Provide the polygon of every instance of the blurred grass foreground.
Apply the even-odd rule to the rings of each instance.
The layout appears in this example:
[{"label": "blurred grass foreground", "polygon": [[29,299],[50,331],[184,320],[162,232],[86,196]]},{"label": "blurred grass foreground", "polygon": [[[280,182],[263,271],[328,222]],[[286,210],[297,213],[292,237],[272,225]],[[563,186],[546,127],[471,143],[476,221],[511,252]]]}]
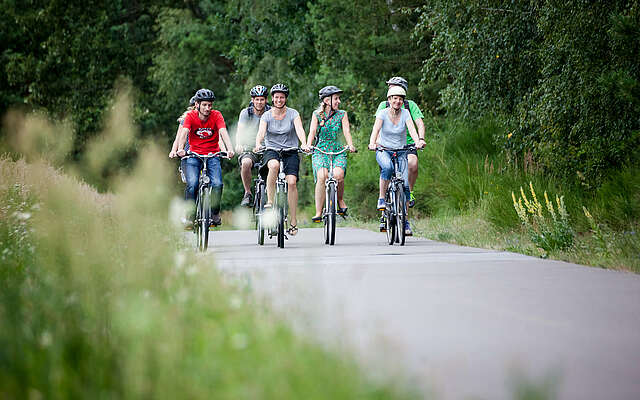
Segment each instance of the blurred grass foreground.
[{"label": "blurred grass foreground", "polygon": [[181,246],[180,233],[172,227],[168,217],[171,200],[168,179],[174,178],[164,152],[149,143],[140,147],[138,162],[128,174],[120,173],[110,182],[112,192],[102,195],[75,176],[100,175],[119,152],[136,137],[128,115],[130,102],[124,95],[112,106],[112,115],[100,137],[87,145],[86,157],[73,172],[61,167],[71,143],[71,129],[64,124],[53,124],[36,115],[10,114],[5,120],[5,129],[12,134],[14,153],[0,156],[0,399],[79,398],[220,398],[224,399],[377,398],[407,397],[398,390],[370,382],[355,366],[353,361],[334,355],[298,337],[246,293],[223,282],[211,263],[211,255],[201,257]]}]

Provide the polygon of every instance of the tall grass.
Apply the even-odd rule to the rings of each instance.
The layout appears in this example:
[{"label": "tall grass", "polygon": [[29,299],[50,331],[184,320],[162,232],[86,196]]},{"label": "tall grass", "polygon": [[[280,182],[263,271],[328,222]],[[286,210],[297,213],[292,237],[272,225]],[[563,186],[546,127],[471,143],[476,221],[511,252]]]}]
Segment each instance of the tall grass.
[{"label": "tall grass", "polygon": [[[347,357],[338,357],[296,336],[249,295],[223,282],[211,264],[211,256],[199,256],[183,247],[180,233],[172,228],[168,215],[171,199],[170,182],[174,177],[164,151],[150,144],[145,146],[130,176],[120,175],[112,182],[113,194],[100,194],[87,185],[42,161],[42,154],[31,148],[30,162],[0,157],[0,398],[218,398],[227,399],[250,398],[369,398],[378,399],[411,397],[400,390],[369,381]],[[91,175],[103,170],[113,149],[107,145],[115,134],[117,146],[130,140],[121,133],[135,134],[121,123],[111,123],[94,149],[101,157],[87,159],[83,166]],[[17,135],[51,135],[57,128],[44,124],[33,130],[31,117],[14,126]],[[125,99],[115,110],[129,109]]]}]

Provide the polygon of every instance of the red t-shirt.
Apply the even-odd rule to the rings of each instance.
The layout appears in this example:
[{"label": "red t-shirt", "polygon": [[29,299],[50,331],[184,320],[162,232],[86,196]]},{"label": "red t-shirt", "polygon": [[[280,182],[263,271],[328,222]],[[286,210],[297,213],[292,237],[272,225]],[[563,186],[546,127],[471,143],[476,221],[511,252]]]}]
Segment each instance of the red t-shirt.
[{"label": "red t-shirt", "polygon": [[190,150],[196,153],[201,154],[215,153],[220,151],[219,142],[219,130],[226,127],[222,114],[216,110],[212,110],[207,120],[203,121],[199,118],[197,110],[192,110],[186,115],[183,126],[189,129],[188,139]]}]

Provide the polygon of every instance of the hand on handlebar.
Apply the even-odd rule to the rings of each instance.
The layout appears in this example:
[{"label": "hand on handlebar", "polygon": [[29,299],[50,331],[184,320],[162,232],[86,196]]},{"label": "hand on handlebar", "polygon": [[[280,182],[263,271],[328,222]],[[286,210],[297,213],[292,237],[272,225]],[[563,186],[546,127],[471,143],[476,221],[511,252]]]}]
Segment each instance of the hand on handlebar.
[{"label": "hand on handlebar", "polygon": [[426,144],[423,140],[419,140],[419,141],[415,143],[416,150],[417,149],[421,149],[425,148]]},{"label": "hand on handlebar", "polygon": [[305,143],[303,143],[302,145],[301,143],[300,149],[306,153],[310,153],[312,148]]},{"label": "hand on handlebar", "polygon": [[356,153],[357,152],[357,148],[356,150],[355,146],[351,145],[347,146],[349,147],[349,151],[352,153]]},{"label": "hand on handlebar", "polygon": [[368,148],[370,150],[375,151],[377,149],[377,145],[374,143],[369,143]]},{"label": "hand on handlebar", "polygon": [[233,150],[227,150],[227,156],[229,159],[233,158],[233,157],[235,154]]},{"label": "hand on handlebar", "polygon": [[176,155],[180,157],[184,157],[186,154],[185,150],[183,149],[181,149],[176,152]]},{"label": "hand on handlebar", "polygon": [[169,154],[169,158],[175,158],[177,157],[177,153],[176,151],[172,149]]}]

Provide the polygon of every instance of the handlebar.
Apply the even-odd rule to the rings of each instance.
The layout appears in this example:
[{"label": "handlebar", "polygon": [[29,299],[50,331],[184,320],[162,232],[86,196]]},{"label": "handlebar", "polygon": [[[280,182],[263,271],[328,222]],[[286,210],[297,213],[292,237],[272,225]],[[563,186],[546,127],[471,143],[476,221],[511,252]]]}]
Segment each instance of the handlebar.
[{"label": "handlebar", "polygon": [[291,151],[297,151],[300,153],[308,154],[307,152],[303,150],[298,147],[293,147],[280,149],[271,147],[261,147],[258,151],[253,153],[260,154],[261,154],[268,150],[271,150],[280,153]]},{"label": "handlebar", "polygon": [[417,149],[415,145],[411,144],[403,147],[404,148],[396,149],[389,148],[379,145],[377,145],[375,150],[371,149],[369,150],[374,151],[387,151],[398,152],[403,151],[416,150]]},{"label": "handlebar", "polygon": [[228,153],[223,151],[219,151],[215,153],[209,153],[205,155],[198,154],[194,152],[190,151],[188,151],[186,156],[182,157],[181,156],[181,160],[187,159],[193,157],[197,157],[201,159],[206,159],[215,157],[226,158],[228,159]]},{"label": "handlebar", "polygon": [[[345,146],[341,151],[337,152],[327,152],[319,148],[315,147],[311,147],[311,148],[313,152],[317,151],[326,155],[337,155],[341,154],[346,151],[349,150],[349,146]],[[355,151],[357,154],[357,149]]]}]

